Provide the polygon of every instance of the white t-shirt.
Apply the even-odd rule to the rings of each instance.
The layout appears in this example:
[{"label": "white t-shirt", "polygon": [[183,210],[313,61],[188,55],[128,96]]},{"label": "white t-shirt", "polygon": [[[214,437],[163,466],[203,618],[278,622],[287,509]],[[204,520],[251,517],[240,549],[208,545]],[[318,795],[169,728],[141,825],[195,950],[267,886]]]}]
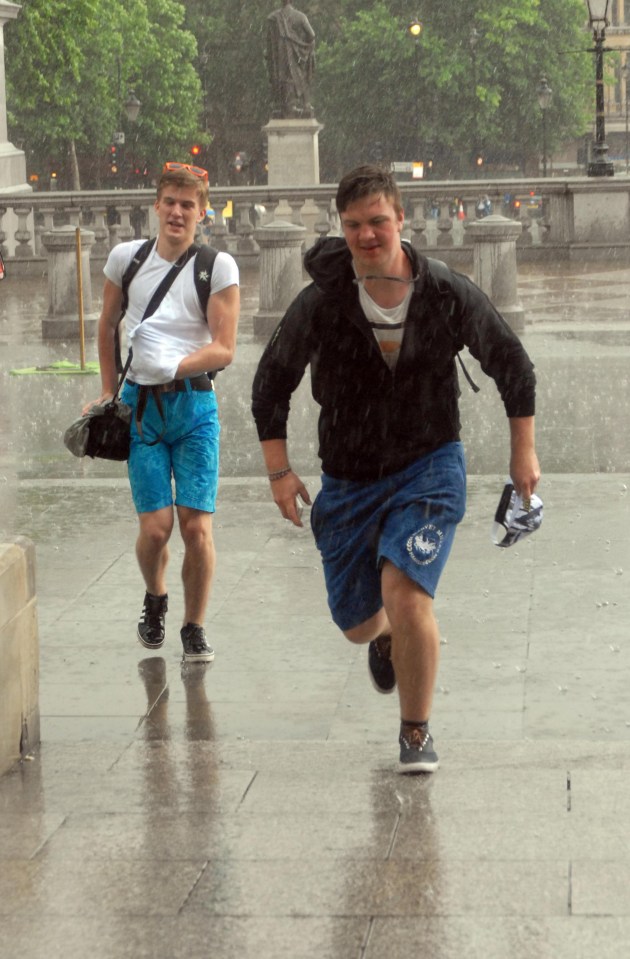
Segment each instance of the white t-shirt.
[{"label": "white t-shirt", "polygon": [[[212,338],[196,292],[194,279],[195,257],[191,258],[181,270],[181,275],[176,277],[154,314],[142,322],[142,317],[152,295],[174,264],[160,257],[154,246],[146,260],[140,267],[129,287],[125,324],[128,341],[134,351],[128,378],[141,385],[156,385],[173,380],[178,366],[182,359],[211,342]],[[110,253],[104,269],[105,276],[118,287],[122,287],[122,278],[133,257],[145,240],[140,239],[115,246]],[[220,252],[215,259],[211,281],[212,294],[239,283],[239,272],[236,262],[228,253]]]},{"label": "white t-shirt", "polygon": [[413,288],[410,283],[404,299],[398,306],[391,308],[381,307],[371,298],[364,288],[362,283],[359,283],[359,299],[364,313],[370,325],[381,350],[382,355],[389,368],[393,370],[397,362],[404,332],[404,328]]}]

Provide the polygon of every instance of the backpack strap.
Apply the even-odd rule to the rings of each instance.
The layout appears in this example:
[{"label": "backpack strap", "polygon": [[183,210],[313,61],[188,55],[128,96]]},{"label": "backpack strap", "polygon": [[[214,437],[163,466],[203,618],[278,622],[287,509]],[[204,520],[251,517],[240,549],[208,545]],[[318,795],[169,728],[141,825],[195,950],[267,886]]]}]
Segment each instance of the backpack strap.
[{"label": "backpack strap", "polygon": [[130,283],[138,271],[141,265],[145,262],[155,245],[157,237],[147,240],[139,247],[124,273],[122,279],[122,295],[121,312],[115,334],[115,358],[116,370],[119,374],[123,372],[123,368],[120,343],[119,327],[128,307],[128,292]]},{"label": "backpack strap", "polygon": [[208,300],[211,294],[211,285],[214,263],[219,252],[212,247],[207,245],[203,245],[196,248],[197,252],[195,261],[194,276],[195,286],[197,294],[204,317],[206,316]]},{"label": "backpack strap", "polygon": [[[205,244],[195,249],[197,250],[194,268],[194,281],[197,294],[204,317],[207,318],[207,306],[211,292],[211,288],[212,274],[218,251],[212,247]],[[213,380],[216,374],[219,370],[213,370],[206,373],[209,379]]]},{"label": "backpack strap", "polygon": [[[450,282],[452,274],[450,268],[443,261],[433,258],[427,257],[427,262],[429,267],[429,271],[436,284],[439,293],[445,293],[451,290]],[[475,393],[479,392],[480,388],[476,385],[465,366],[459,351],[455,354],[464,374],[464,375],[470,386]]]},{"label": "backpack strap", "polygon": [[124,273],[122,279],[122,308],[123,314],[126,310],[128,305],[128,293],[129,285],[141,266],[147,259],[156,243],[156,238],[152,238],[147,240],[139,247]]}]

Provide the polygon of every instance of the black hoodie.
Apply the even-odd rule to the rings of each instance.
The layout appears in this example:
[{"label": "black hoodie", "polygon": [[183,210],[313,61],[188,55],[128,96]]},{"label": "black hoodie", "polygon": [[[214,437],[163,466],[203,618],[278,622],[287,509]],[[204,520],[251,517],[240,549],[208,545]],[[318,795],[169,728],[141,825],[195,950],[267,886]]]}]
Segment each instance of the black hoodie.
[{"label": "black hoodie", "polygon": [[417,254],[407,242],[402,245],[411,262],[415,281],[397,364],[393,372],[387,365],[360,305],[350,252],[343,237],[322,238],[306,253],[305,266],[314,281],[295,298],[269,341],[254,377],[252,409],[260,440],[285,438],[290,399],[310,363],[313,399],[321,406],[319,421],[319,452],[324,473],[340,479],[373,480],[405,468],[414,460],[448,442],[459,439],[460,424],[458,406],[459,389],[455,356],[466,345],[485,373],[496,381],[508,417],[528,417],[535,412],[535,378],[532,364],[519,339],[475,283],[441,263]]}]

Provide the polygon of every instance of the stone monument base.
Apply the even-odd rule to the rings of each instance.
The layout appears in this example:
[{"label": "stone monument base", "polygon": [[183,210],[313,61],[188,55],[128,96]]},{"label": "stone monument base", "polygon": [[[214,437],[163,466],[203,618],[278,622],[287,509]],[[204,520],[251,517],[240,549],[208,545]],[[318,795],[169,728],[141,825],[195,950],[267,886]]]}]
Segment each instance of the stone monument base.
[{"label": "stone monument base", "polygon": [[[3,193],[13,196],[24,193],[26,197],[32,193],[32,188],[26,181],[26,169],[25,154],[10,143],[0,143],[0,206]],[[8,209],[3,219],[2,230],[5,235],[4,242],[0,239],[10,256],[15,255],[16,245],[15,234],[18,229],[18,221],[13,209]],[[32,230],[32,213],[29,217],[30,224],[29,228]]]},{"label": "stone monument base", "polygon": [[275,187],[301,187],[319,184],[319,159],[318,136],[323,127],[314,117],[306,119],[273,119],[262,129],[268,140],[268,185]]}]

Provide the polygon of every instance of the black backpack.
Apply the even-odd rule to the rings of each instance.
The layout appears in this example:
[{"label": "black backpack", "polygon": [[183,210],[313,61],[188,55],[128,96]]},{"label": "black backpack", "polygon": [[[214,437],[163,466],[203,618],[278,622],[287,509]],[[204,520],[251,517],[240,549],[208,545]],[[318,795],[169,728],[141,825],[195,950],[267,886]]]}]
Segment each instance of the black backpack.
[{"label": "black backpack", "polygon": [[[200,246],[193,244],[188,251],[188,255],[195,255],[194,280],[197,294],[204,316],[206,315],[207,305],[211,292],[211,283],[213,267],[218,251],[207,245]],[[122,309],[119,324],[125,314],[128,304],[128,292],[130,284],[141,266],[145,262],[155,245],[156,237],[145,241],[139,248],[123,274],[122,281]],[[120,342],[117,327],[115,338],[116,370],[121,374],[123,367],[120,346]]]}]

